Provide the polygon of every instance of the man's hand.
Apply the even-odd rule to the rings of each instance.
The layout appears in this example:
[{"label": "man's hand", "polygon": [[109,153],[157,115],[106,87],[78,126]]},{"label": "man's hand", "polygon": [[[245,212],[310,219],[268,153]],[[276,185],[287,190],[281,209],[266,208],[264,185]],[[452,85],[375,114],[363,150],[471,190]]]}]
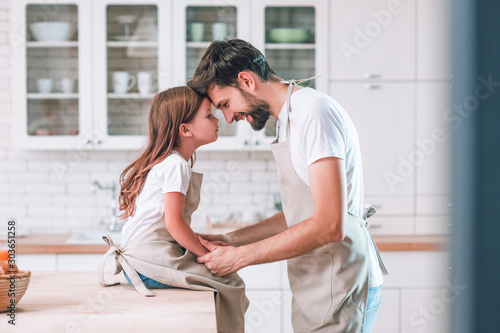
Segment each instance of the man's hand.
[{"label": "man's hand", "polygon": [[199,241],[210,253],[207,254],[196,259],[197,263],[203,263],[215,276],[224,276],[235,272],[244,267],[238,255],[238,249],[234,247],[221,245],[219,242],[210,242],[198,236]]}]

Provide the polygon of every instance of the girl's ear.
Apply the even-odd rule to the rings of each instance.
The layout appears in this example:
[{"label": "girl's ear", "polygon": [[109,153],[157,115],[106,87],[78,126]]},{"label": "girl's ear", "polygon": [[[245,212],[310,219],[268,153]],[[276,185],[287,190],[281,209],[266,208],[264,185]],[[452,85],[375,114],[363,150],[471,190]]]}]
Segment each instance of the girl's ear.
[{"label": "girl's ear", "polygon": [[182,123],[179,127],[179,134],[184,137],[191,137],[192,135],[192,133],[187,125],[188,124]]},{"label": "girl's ear", "polygon": [[238,74],[238,79],[240,86],[245,87],[249,90],[251,91],[255,91],[256,87],[256,81],[254,77],[250,72],[246,71],[243,71]]}]

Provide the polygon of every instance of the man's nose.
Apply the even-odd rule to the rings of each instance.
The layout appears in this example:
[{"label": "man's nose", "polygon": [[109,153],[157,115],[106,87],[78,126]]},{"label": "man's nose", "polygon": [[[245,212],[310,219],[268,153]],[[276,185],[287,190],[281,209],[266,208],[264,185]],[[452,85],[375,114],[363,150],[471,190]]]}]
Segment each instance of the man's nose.
[{"label": "man's nose", "polygon": [[223,113],[226,121],[227,121],[227,123],[231,124],[233,122],[234,118],[234,113],[230,111],[226,110],[222,110]]}]

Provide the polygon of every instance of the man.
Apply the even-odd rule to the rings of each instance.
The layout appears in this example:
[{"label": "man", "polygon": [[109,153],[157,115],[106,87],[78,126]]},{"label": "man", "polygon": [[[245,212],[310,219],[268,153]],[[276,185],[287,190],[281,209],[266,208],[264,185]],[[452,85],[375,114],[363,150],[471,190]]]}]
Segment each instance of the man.
[{"label": "man", "polygon": [[[366,226],[366,219],[373,211],[363,213],[363,186],[361,156],[356,129],[347,114],[333,98],[310,88],[302,88],[294,82],[285,82],[274,73],[261,53],[249,43],[238,39],[212,42],[206,51],[189,85],[198,92],[208,96],[213,104],[222,111],[228,124],[245,118],[255,130],[261,130],[271,115],[278,120],[278,137],[272,148],[277,164],[283,212],[261,222],[225,235],[202,235],[199,240],[211,252],[197,259],[218,276],[229,274],[249,265],[288,259],[288,274],[293,295],[292,306],[292,323],[295,332],[371,332],[379,309],[382,272],[387,273]],[[222,240],[231,246],[217,246],[207,241]]]}]

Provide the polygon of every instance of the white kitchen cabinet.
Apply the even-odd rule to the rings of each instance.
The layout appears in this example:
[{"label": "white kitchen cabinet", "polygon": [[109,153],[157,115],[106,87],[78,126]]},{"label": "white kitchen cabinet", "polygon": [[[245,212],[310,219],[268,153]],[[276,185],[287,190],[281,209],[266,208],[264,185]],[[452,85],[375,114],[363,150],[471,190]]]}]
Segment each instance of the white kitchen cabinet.
[{"label": "white kitchen cabinet", "polygon": [[250,305],[245,314],[245,333],[271,333],[282,332],[281,326],[282,316],[282,309],[284,301],[284,295],[282,291],[276,290],[271,291],[247,291],[246,295],[250,302]]},{"label": "white kitchen cabinet", "polygon": [[417,129],[416,144],[417,151],[421,157],[421,161],[417,166],[417,195],[423,195],[446,196],[450,194],[450,177],[449,172],[450,168],[451,148],[451,119],[449,116],[451,112],[450,97],[451,91],[449,82],[419,82],[416,86]]},{"label": "white kitchen cabinet", "polygon": [[368,219],[369,225],[369,231],[372,236],[407,236],[415,234],[415,218],[412,216],[396,216],[376,214]]},{"label": "white kitchen cabinet", "polygon": [[[145,136],[147,132],[147,119],[155,92],[165,89],[171,85],[172,55],[171,27],[169,18],[171,14],[171,1],[149,1],[145,4],[130,0],[99,0],[93,2],[92,22],[94,26],[93,33],[93,95],[94,99],[92,135],[89,139],[95,149],[138,149],[144,146]],[[151,84],[148,88],[148,79],[145,75],[151,76]],[[115,77],[120,71],[123,78]]]},{"label": "white kitchen cabinet", "polygon": [[[302,79],[320,75],[317,79],[303,83],[306,86],[310,86],[321,91],[327,91],[329,78],[328,71],[328,30],[323,28],[328,25],[328,3],[324,0],[303,1],[299,0],[282,1],[274,0],[257,0],[252,2],[252,10],[255,20],[258,24],[254,25],[252,31],[252,43],[263,52],[271,68],[283,79]],[[292,28],[305,29],[311,33],[303,43],[284,43],[272,39],[271,30],[277,28]],[[255,149],[270,149],[270,143],[276,139],[276,119],[270,118],[263,130],[256,133]]]},{"label": "white kitchen cabinet", "polygon": [[[194,0],[174,1],[174,10],[173,23],[175,30],[173,37],[175,48],[175,63],[172,74],[174,80],[173,85],[184,85],[193,76],[197,66],[205,51],[212,41],[223,35],[217,36],[217,25],[225,27],[227,34],[223,37],[232,38],[239,38],[250,41],[250,4],[246,1],[222,3],[216,3],[212,1]],[[214,114],[219,120],[219,137],[216,142],[200,147],[200,150],[246,150],[252,148],[255,135],[246,121],[235,122],[228,124],[224,119],[222,112],[214,109]],[[198,37],[193,29],[195,25],[203,32]]]},{"label": "white kitchen cabinet", "polygon": [[457,296],[455,292],[461,293],[459,289],[454,290],[445,288],[423,289],[410,289],[402,290],[402,295],[401,299],[402,303],[401,315],[402,327],[402,332],[413,333],[418,333],[422,332],[431,333],[439,333],[448,332],[449,323],[450,305]]},{"label": "white kitchen cabinet", "polygon": [[[92,84],[90,72],[91,64],[91,29],[90,2],[82,0],[49,3],[44,0],[20,0],[12,3],[12,30],[12,65],[14,74],[12,78],[13,102],[13,125],[14,147],[33,149],[64,149],[73,150],[85,148],[84,142],[91,127],[92,93]],[[52,37],[63,30],[68,31],[57,39]],[[57,26],[51,21],[64,21],[65,26]],[[63,88],[63,80],[67,81]]]},{"label": "white kitchen cabinet", "polygon": [[408,0],[395,1],[377,0],[370,1],[360,0],[341,0],[330,2],[330,22],[331,26],[330,47],[331,80],[354,80],[373,79],[396,80],[414,80],[416,59],[415,60],[416,30],[415,25],[416,1]]},{"label": "white kitchen cabinet", "polygon": [[408,217],[414,213],[414,186],[415,168],[413,159],[414,149],[414,104],[415,98],[414,93],[415,85],[410,83],[379,83],[374,84],[356,83],[331,83],[330,88],[330,93],[343,107],[349,115],[354,123],[359,137],[363,161],[364,179],[366,202],[379,208],[376,216],[394,213],[398,215]]},{"label": "white kitchen cabinet", "polygon": [[381,295],[381,303],[374,328],[372,332],[375,333],[399,333],[401,332],[399,328],[400,326],[399,317],[400,319],[401,305],[400,301],[401,295],[401,291],[398,289],[388,289],[382,288]]},{"label": "white kitchen cabinet", "polygon": [[[171,49],[170,26],[168,18],[170,14],[170,1],[150,1],[146,6],[133,1],[86,1],[74,0],[61,3],[42,0],[25,0],[13,2],[13,17],[21,17],[23,20],[13,20],[12,30],[19,39],[13,57],[13,67],[18,75],[13,76],[14,143],[17,148],[77,150],[106,149],[138,149],[143,145],[147,126],[146,120],[154,92],[167,86],[172,61],[167,50]],[[34,22],[45,24],[51,21],[65,21],[75,28],[75,34],[57,41],[48,41],[30,28]],[[154,89],[144,95],[138,91],[137,76],[138,71],[149,72],[153,78]],[[113,73],[119,71],[127,72],[132,75],[124,92],[115,91],[113,85]],[[63,80],[71,80],[76,86],[65,91]],[[45,81],[40,89],[40,78]],[[44,32],[42,28],[38,28],[38,33]],[[162,14],[164,19],[157,19]]]},{"label": "white kitchen cabinet", "polygon": [[417,78],[420,80],[450,80],[450,38],[451,34],[450,29],[450,12],[451,14],[450,0],[418,0],[417,23],[417,55],[418,63]]}]

